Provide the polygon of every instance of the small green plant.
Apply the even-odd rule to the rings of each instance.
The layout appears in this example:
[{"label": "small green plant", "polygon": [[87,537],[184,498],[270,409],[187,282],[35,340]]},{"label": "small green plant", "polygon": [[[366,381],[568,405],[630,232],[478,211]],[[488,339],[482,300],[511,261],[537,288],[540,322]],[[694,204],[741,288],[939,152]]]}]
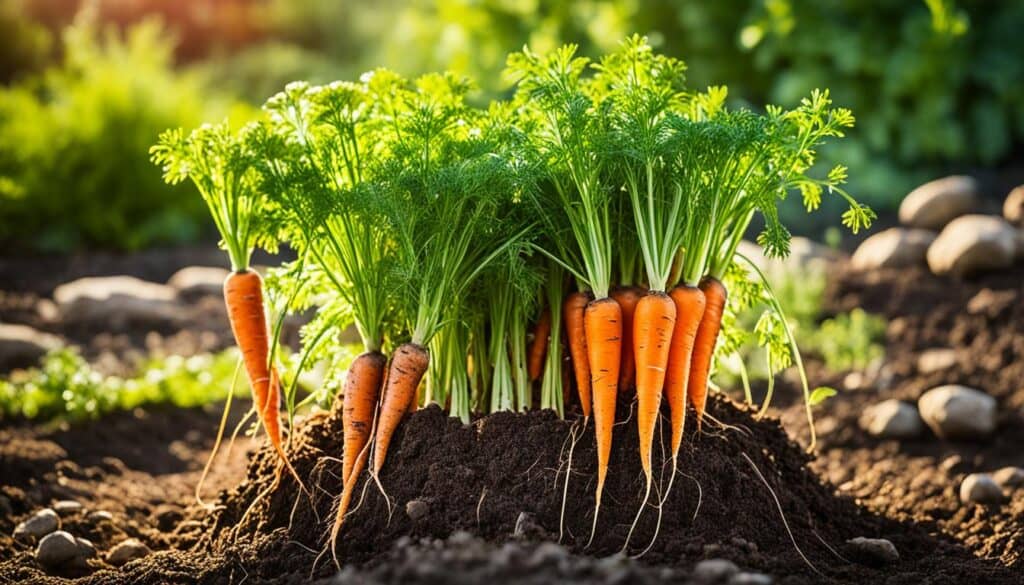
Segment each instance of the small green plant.
[{"label": "small green plant", "polygon": [[839,314],[832,318],[824,320],[817,328],[810,330],[804,338],[806,351],[820,356],[828,369],[834,372],[864,369],[872,362],[884,356],[884,349],[879,342],[883,337],[886,327],[885,319],[871,314],[858,307],[849,312]]},{"label": "small green plant", "polygon": [[[150,359],[143,364],[138,375],[128,378],[105,376],[91,367],[75,349],[66,348],[53,351],[44,358],[39,368],[18,372],[7,380],[0,380],[0,419],[21,418],[45,420],[60,419],[75,421],[97,418],[106,413],[129,409],[148,404],[168,404],[180,407],[194,407],[226,398],[231,388],[238,361],[238,351],[232,348],[217,354],[206,354],[190,357],[172,356]],[[244,393],[245,385],[237,382],[235,392]]]}]

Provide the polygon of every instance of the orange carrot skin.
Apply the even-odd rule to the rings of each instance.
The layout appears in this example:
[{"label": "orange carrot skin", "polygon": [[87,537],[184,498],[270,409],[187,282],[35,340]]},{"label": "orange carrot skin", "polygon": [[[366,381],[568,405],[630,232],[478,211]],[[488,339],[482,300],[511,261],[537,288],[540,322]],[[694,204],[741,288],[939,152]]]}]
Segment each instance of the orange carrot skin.
[{"label": "orange carrot skin", "polygon": [[380,351],[369,351],[358,356],[349,367],[343,389],[342,424],[344,432],[344,445],[342,483],[346,483],[354,467],[358,456],[369,440],[372,429],[373,419],[388,359]]},{"label": "orange carrot skin", "polygon": [[429,365],[429,352],[424,346],[409,342],[401,345],[394,352],[388,372],[385,387],[375,439],[374,455],[372,471],[376,476],[383,467],[392,436],[398,425],[416,400],[419,385]]},{"label": "orange carrot skin", "polygon": [[636,307],[634,318],[634,351],[636,368],[637,414],[642,468],[647,478],[651,478],[651,455],[655,428],[658,418],[672,339],[676,323],[676,305],[665,292],[651,292],[641,298]]},{"label": "orange carrot skin", "polygon": [[250,270],[230,273],[224,282],[224,295],[233,334],[241,353],[251,387],[256,410],[273,445],[281,453],[281,434],[279,424],[275,414],[272,421],[268,418],[272,413],[276,413],[279,406],[271,397],[271,373],[269,365],[269,338],[262,291],[262,280],[257,272]]},{"label": "orange carrot skin", "polygon": [[700,287],[706,299],[705,310],[696,333],[687,392],[691,403],[696,411],[698,429],[700,428],[707,401],[709,374],[715,347],[721,327],[721,321],[727,297],[727,292],[723,284],[715,278],[708,276],[701,280]]},{"label": "orange carrot skin", "polygon": [[590,302],[585,309],[585,331],[590,368],[598,464],[597,502],[599,505],[607,472],[612,440],[612,431],[615,419],[617,388],[620,371],[622,327],[622,309],[613,298],[605,298]]},{"label": "orange carrot skin", "polygon": [[644,289],[634,286],[618,287],[611,291],[610,296],[618,302],[622,310],[622,325],[623,329],[622,344],[622,351],[620,361],[620,373],[618,385],[618,391],[623,394],[636,387],[636,369],[633,337],[634,333],[633,328],[634,315],[638,303],[644,296]]},{"label": "orange carrot skin", "polygon": [[578,394],[582,410],[585,418],[589,418],[592,411],[591,374],[585,330],[585,310],[592,297],[588,292],[576,292],[569,295],[564,302],[563,312],[568,344],[573,365]]},{"label": "orange carrot skin", "polygon": [[549,309],[545,309],[539,317],[534,329],[534,338],[529,350],[528,369],[529,381],[534,382],[539,379],[542,375],[551,328],[551,318]]},{"label": "orange carrot skin", "polygon": [[671,441],[671,451],[673,458],[677,455],[682,441],[685,419],[687,388],[691,366],[691,360],[698,328],[704,315],[706,302],[704,292],[698,287],[679,285],[668,294],[675,304],[677,316],[671,344],[665,381],[665,398],[670,408],[672,434]]}]

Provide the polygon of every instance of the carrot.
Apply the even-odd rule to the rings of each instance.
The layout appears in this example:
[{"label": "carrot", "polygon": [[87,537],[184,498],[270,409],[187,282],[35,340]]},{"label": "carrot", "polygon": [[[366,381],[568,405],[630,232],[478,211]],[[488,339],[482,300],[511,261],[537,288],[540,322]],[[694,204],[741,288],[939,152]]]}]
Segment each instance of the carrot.
[{"label": "carrot", "polygon": [[388,358],[378,351],[367,351],[356,358],[349,367],[346,377],[343,392],[342,422],[344,433],[344,446],[342,484],[348,481],[359,455],[371,437],[371,427]]},{"label": "carrot", "polygon": [[269,360],[269,339],[262,292],[262,280],[258,273],[249,269],[230,273],[224,284],[224,296],[230,323],[236,343],[240,350],[250,383],[257,413],[275,450],[287,462],[283,447],[279,420],[277,415],[279,411],[278,384],[272,384],[272,375]]},{"label": "carrot", "polygon": [[594,526],[595,530],[604,485],[607,472],[612,439],[612,430],[614,425],[621,354],[622,324],[622,309],[613,298],[608,297],[587,303],[584,318],[585,332],[590,368],[598,464]]},{"label": "carrot", "polygon": [[429,354],[427,349],[421,345],[409,342],[401,345],[394,352],[388,372],[375,440],[374,455],[372,471],[374,475],[378,475],[384,464],[391,439],[398,425],[416,399],[419,384],[429,365]]},{"label": "carrot", "polygon": [[634,286],[624,286],[613,289],[609,295],[619,303],[622,310],[622,343],[620,363],[620,373],[618,385],[618,391],[624,393],[633,389],[636,383],[636,368],[634,352],[634,330],[633,326],[634,314],[638,303],[645,294],[642,288]]},{"label": "carrot", "polygon": [[722,315],[727,297],[727,292],[723,284],[716,278],[707,275],[701,282],[699,286],[706,299],[706,306],[696,334],[688,383],[687,394],[696,411],[698,430],[701,424],[706,405],[710,367],[721,324]]},{"label": "carrot", "polygon": [[685,419],[687,389],[696,334],[705,311],[705,294],[700,288],[686,285],[678,285],[669,294],[675,304],[677,317],[671,344],[665,381],[665,398],[668,403],[671,416],[671,454],[675,462],[682,441]]},{"label": "carrot", "polygon": [[591,414],[592,399],[591,392],[591,372],[589,364],[588,347],[585,332],[585,310],[591,299],[590,293],[581,291],[570,294],[566,299],[563,307],[567,338],[573,365],[580,403],[585,418],[589,418]]},{"label": "carrot", "polygon": [[551,329],[551,315],[549,310],[545,309],[541,314],[534,328],[534,338],[529,350],[528,369],[528,374],[530,382],[534,382],[540,378],[543,372],[544,363]]},{"label": "carrot", "polygon": [[637,302],[634,324],[635,360],[636,365],[637,413],[639,432],[639,447],[642,469],[646,475],[648,492],[651,484],[651,454],[655,427],[659,412],[677,314],[676,306],[671,297],[663,292],[651,292]]}]

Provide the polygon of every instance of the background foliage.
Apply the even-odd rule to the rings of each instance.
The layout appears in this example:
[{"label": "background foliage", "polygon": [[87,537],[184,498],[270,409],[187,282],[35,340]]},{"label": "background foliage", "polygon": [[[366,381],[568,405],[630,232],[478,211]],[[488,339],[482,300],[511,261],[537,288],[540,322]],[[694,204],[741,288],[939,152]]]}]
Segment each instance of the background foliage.
[{"label": "background foliage", "polygon": [[[9,85],[0,91],[0,200],[7,209],[16,191],[18,213],[0,212],[0,238],[23,246],[67,248],[82,244],[129,248],[196,235],[195,203],[186,191],[168,192],[159,182],[157,169],[144,169],[145,150],[160,128],[224,116],[227,96],[257,105],[289,80],[325,81],[351,77],[382,63],[407,75],[448,68],[478,79],[480,100],[509,91],[501,74],[507,53],[527,43],[541,51],[564,42],[578,42],[584,55],[607,52],[632,31],[647,35],[658,49],[686,60],[691,87],[727,83],[731,99],[757,106],[771,102],[790,105],[816,87],[829,87],[837,104],[852,108],[859,121],[851,136],[824,153],[823,165],[839,159],[850,167],[850,189],[877,209],[891,209],[914,184],[944,173],[984,167],[1014,167],[1024,139],[1024,2],[1016,0],[582,0],[572,1],[538,0],[189,0],[0,0],[0,31],[6,42],[0,53],[0,78]],[[83,5],[100,22],[125,31],[126,40],[116,41],[99,33],[62,33]],[[180,42],[156,34],[154,24],[134,33],[132,25],[153,15],[159,16]],[[65,197],[81,212],[61,218]],[[819,237],[820,228],[808,222],[802,232]],[[22,234],[41,232],[45,235],[24,243]],[[99,75],[113,65],[119,71]],[[32,230],[17,228],[36,221]]]}]

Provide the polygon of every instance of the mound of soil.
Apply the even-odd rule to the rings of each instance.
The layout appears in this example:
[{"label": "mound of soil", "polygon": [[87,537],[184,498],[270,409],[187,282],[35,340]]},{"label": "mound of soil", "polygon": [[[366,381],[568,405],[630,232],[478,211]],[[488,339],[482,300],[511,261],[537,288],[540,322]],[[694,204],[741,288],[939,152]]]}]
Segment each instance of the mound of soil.
[{"label": "mound of soil", "polygon": [[[691,430],[680,458],[680,474],[665,503],[660,532],[643,563],[686,571],[702,558],[728,558],[744,568],[773,574],[785,583],[820,583],[827,577],[843,582],[865,582],[885,576],[892,582],[1014,582],[1001,567],[972,558],[963,548],[914,526],[873,515],[819,480],[807,467],[808,458],[774,421],[755,421],[748,410],[720,398],[712,403],[710,414],[721,424],[709,424],[699,436]],[[558,541],[562,496],[574,426],[548,412],[498,413],[466,426],[434,407],[416,412],[399,428],[380,479],[389,500],[365,477],[359,488],[362,497],[347,520],[336,553],[344,563],[364,567],[385,582],[406,582],[375,568],[394,556],[394,545],[443,538],[463,530],[495,545],[516,539]],[[323,414],[298,426],[292,461],[300,477],[309,478],[310,498],[287,476],[273,492],[275,456],[266,448],[254,458],[245,481],[220,497],[213,514],[196,516],[202,524],[178,533],[177,551],[160,554],[117,573],[96,573],[97,582],[167,583],[184,574],[202,583],[245,577],[251,582],[304,582],[312,577],[327,578],[336,572],[329,555],[322,555],[335,496],[340,490],[336,461],[326,459],[342,451],[340,421]],[[595,462],[592,431],[580,433],[573,450],[562,541],[574,555],[602,557],[620,552],[644,490],[637,452],[637,438],[628,403],[622,403],[609,477],[593,543],[586,547],[593,518]],[[882,567],[858,556],[845,542],[859,536],[890,539],[901,553],[898,563]],[[647,507],[629,549],[634,553],[652,540],[658,511]],[[510,573],[498,583],[520,582]],[[659,483],[668,483],[667,468]],[[419,555],[428,566],[432,556]]]}]

